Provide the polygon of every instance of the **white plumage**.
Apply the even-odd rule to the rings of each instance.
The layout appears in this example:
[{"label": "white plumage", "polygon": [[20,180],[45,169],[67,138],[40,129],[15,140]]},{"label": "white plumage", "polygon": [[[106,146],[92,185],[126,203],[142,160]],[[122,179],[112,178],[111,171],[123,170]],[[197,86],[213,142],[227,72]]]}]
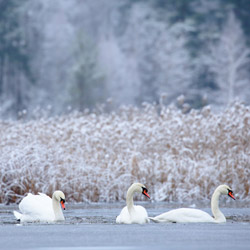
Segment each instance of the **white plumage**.
[{"label": "white plumage", "polygon": [[64,216],[61,209],[60,204],[60,202],[64,209],[64,204],[65,200],[65,196],[62,191],[55,191],[53,194],[52,199],[48,196],[46,194],[40,193],[38,195],[34,195],[30,193],[25,197],[22,200],[19,205],[19,209],[21,213],[20,213],[16,211],[13,212],[17,220],[19,220],[22,222],[51,222],[65,220]]},{"label": "white plumage", "polygon": [[130,187],[127,192],[126,201],[127,206],[122,209],[120,213],[120,215],[118,215],[116,219],[116,223],[130,224],[134,223],[141,224],[148,223],[149,221],[148,215],[146,209],[143,207],[139,205],[135,206],[133,203],[133,196],[135,192],[138,192],[143,194],[149,198],[146,187],[142,184],[138,183],[133,183]]},{"label": "white plumage", "polygon": [[140,224],[149,223],[148,214],[145,208],[139,205],[135,205],[133,210],[128,211],[128,207],[127,206],[123,208],[120,214],[121,215],[118,215],[116,219],[116,223],[131,224],[135,223]]},{"label": "white plumage", "polygon": [[213,218],[207,213],[203,211],[198,209],[188,208],[181,208],[173,210],[162,214],[153,218],[150,217],[151,220],[155,222],[174,222],[181,223],[200,222],[215,222],[214,218]]},{"label": "white plumage", "polygon": [[235,199],[233,195],[232,189],[229,186],[225,185],[221,185],[216,188],[216,189],[213,194],[211,201],[211,209],[214,217],[203,211],[198,209],[186,208],[181,208],[172,210],[159,215],[155,217],[149,217],[152,221],[157,222],[167,222],[188,223],[210,222],[213,223],[221,223],[226,222],[226,219],[223,213],[220,211],[219,206],[219,198],[221,194],[230,196],[231,198]]}]

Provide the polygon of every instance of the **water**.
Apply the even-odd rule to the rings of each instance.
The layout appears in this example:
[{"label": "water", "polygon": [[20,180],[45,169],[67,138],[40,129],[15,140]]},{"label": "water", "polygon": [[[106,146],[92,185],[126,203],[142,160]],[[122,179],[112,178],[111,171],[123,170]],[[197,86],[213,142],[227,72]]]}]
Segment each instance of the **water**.
[{"label": "water", "polygon": [[[115,219],[124,204],[119,203],[109,204],[79,204],[71,205],[67,204],[67,209],[65,212],[66,221],[62,223],[48,224],[44,223],[40,224],[33,224],[31,223],[22,225],[16,222],[12,213],[13,209],[17,209],[17,205],[6,206],[0,205],[0,249],[39,249],[43,250],[72,249],[76,250],[112,249],[181,249],[249,249],[250,243],[250,210],[245,204],[238,207],[222,208],[223,212],[227,218],[227,223],[223,224],[157,224],[153,223],[142,225],[116,225]],[[180,207],[180,204],[153,203],[141,203],[147,209],[149,216],[154,216],[175,207]],[[197,206],[210,213],[210,209]]]}]

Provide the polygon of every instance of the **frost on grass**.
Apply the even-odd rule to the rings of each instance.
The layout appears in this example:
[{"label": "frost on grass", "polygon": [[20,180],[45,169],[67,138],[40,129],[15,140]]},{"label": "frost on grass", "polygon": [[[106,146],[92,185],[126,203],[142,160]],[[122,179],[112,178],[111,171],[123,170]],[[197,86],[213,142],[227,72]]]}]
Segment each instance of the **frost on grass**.
[{"label": "frost on grass", "polygon": [[130,184],[135,181],[145,183],[153,200],[160,201],[183,201],[209,199],[216,186],[225,182],[232,187],[239,199],[249,200],[250,174],[250,116],[249,107],[237,103],[219,114],[215,114],[207,107],[200,111],[195,111],[185,114],[173,107],[162,107],[146,104],[142,110],[132,107],[123,107],[116,113],[83,114],[75,113],[61,117],[32,120],[27,122],[17,121],[8,122],[4,121],[0,122],[1,139],[0,144],[1,155],[0,168],[0,203],[18,202],[28,192],[36,193],[43,192],[51,195],[54,190],[61,189],[66,195],[68,201],[80,202],[85,201],[119,201],[125,199],[126,191]]}]

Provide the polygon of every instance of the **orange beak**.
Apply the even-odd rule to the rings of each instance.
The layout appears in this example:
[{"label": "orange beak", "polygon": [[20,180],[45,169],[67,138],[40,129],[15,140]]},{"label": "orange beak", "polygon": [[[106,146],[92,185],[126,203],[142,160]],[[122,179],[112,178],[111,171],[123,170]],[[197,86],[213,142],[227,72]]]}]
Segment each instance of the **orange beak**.
[{"label": "orange beak", "polygon": [[228,192],[228,194],[231,198],[235,200],[235,198],[232,192],[230,192],[232,191]]},{"label": "orange beak", "polygon": [[145,189],[143,192],[143,194],[149,198],[150,200],[150,197],[146,191]]},{"label": "orange beak", "polygon": [[63,209],[65,210],[65,205],[63,200],[60,201],[62,202],[60,202]]}]

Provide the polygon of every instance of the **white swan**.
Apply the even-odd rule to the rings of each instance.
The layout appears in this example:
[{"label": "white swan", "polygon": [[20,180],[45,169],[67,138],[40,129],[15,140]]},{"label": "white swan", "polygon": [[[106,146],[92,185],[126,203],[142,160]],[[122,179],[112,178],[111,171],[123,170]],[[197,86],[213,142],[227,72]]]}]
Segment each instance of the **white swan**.
[{"label": "white swan", "polygon": [[149,217],[152,221],[157,222],[175,222],[179,223],[202,222],[221,223],[226,222],[226,219],[224,215],[220,210],[218,205],[219,201],[219,198],[221,194],[230,196],[233,199],[235,199],[232,189],[229,186],[225,185],[221,185],[217,187],[212,196],[211,203],[211,208],[214,218],[207,213],[203,211],[198,209],[186,208],[181,208],[169,211],[152,218],[153,217]]},{"label": "white swan", "polygon": [[139,183],[135,183],[130,186],[130,187],[127,192],[126,201],[127,206],[122,209],[120,215],[118,215],[116,219],[116,223],[130,224],[135,223],[141,224],[148,223],[149,221],[147,212],[145,208],[139,205],[135,206],[133,202],[133,196],[135,192],[137,192],[141,193],[147,197],[150,198],[150,197],[147,192],[149,192],[148,191],[144,185]]},{"label": "white swan", "polygon": [[16,211],[13,212],[17,220],[21,222],[50,222],[61,221],[65,220],[63,213],[61,209],[60,204],[61,203],[62,208],[65,209],[65,196],[63,192],[61,191],[55,191],[53,194],[52,199],[48,196],[46,194],[40,193],[38,195],[34,195],[30,193],[25,197],[24,197],[19,205],[19,210],[23,213],[20,213]]}]

